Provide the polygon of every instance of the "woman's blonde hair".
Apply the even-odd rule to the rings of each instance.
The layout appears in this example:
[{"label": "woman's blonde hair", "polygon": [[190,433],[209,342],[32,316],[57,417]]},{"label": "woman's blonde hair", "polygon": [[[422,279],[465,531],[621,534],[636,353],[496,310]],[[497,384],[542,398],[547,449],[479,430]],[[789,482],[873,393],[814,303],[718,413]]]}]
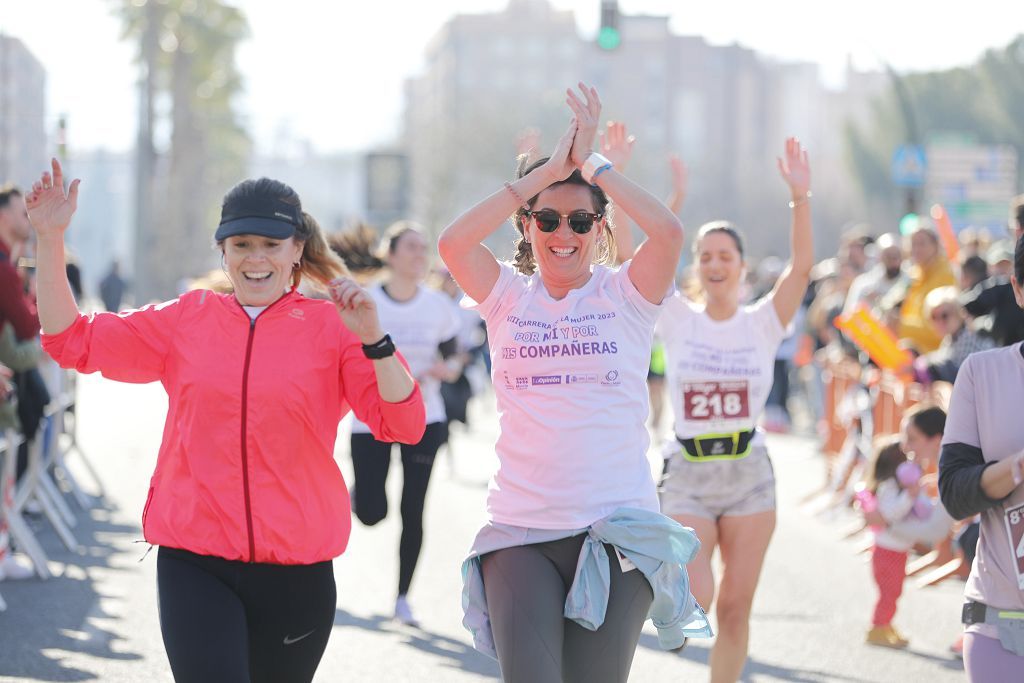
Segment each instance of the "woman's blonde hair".
[{"label": "woman's blonde hair", "polygon": [[959,311],[959,297],[958,288],[951,286],[944,286],[933,289],[926,294],[922,307],[922,316],[926,321],[930,319],[933,311],[941,306],[949,304]]}]

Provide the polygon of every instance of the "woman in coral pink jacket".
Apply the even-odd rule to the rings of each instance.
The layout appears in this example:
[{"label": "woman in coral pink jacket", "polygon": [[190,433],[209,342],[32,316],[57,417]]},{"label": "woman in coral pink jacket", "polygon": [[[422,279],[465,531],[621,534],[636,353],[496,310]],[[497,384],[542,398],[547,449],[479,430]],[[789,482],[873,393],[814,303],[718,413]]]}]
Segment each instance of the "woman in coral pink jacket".
[{"label": "woman in coral pink jacket", "polygon": [[[352,280],[327,246],[321,230],[289,186],[269,179],[245,180],[227,193],[215,238],[234,291],[231,295],[196,290],[169,302],[119,314],[80,314],[65,276],[63,235],[76,208],[79,180],[72,181],[66,194],[57,160],[26,199],[38,242],[38,300],[45,350],[64,367],[129,382],[161,382],[170,396],[164,435],[142,519],[146,540],[158,546],[158,583],[161,628],[174,679],[181,681],[311,681],[329,638],[335,611],[335,588],[331,560],[344,551],[350,532],[350,506],[346,486],[332,455],[338,422],[351,409],[381,440],[416,443],[424,433],[424,405],[417,386],[379,322],[373,300]],[[332,302],[305,298],[295,290],[303,275],[330,290]]]}]

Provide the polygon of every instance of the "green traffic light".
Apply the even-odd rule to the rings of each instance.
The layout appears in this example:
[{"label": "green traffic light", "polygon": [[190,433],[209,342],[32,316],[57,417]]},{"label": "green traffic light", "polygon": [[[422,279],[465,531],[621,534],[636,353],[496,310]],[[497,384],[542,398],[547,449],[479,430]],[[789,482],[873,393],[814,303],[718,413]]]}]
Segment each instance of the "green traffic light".
[{"label": "green traffic light", "polygon": [[899,231],[901,235],[908,235],[918,230],[921,224],[920,217],[915,213],[908,213],[902,217],[899,223]]},{"label": "green traffic light", "polygon": [[621,42],[621,37],[620,32],[616,28],[605,26],[600,29],[597,39],[598,46],[605,50],[612,50],[618,47]]}]

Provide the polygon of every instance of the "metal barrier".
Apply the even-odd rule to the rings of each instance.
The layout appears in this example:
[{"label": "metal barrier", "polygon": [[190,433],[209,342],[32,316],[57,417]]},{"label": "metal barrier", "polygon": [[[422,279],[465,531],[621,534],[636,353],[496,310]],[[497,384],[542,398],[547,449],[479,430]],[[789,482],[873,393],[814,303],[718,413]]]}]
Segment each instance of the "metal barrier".
[{"label": "metal barrier", "polygon": [[[76,377],[74,373],[58,370],[50,376],[51,402],[46,408],[37,436],[28,448],[28,466],[20,481],[16,481],[16,465],[18,448],[24,440],[11,429],[0,435],[0,524],[5,523],[15,546],[29,558],[38,577],[47,580],[51,575],[46,554],[24,518],[26,506],[33,500],[68,550],[81,553],[81,546],[72,531],[78,521],[64,494],[70,495],[81,510],[90,510],[95,500],[84,492],[67,465],[67,458],[73,454],[77,456],[103,496],[104,490],[101,480],[78,443],[76,430],[77,418],[75,413]],[[0,610],[7,608],[0,597]]]},{"label": "metal barrier", "polygon": [[[936,383],[927,388],[917,383],[907,381],[891,372],[864,368],[857,362],[843,359],[827,361],[822,372],[825,389],[825,418],[828,430],[824,435],[822,451],[829,461],[829,472],[834,468],[836,459],[849,435],[850,425],[840,409],[851,390],[862,384],[869,389],[871,401],[869,414],[858,427],[868,430],[868,443],[875,438],[900,433],[904,415],[916,404],[928,401],[947,409],[952,386],[944,383]],[[935,545],[933,550],[907,564],[907,576],[920,575],[917,586],[933,585],[952,576],[964,576],[966,568],[962,555],[955,555],[950,537]],[[937,474],[937,463],[931,463],[929,474]],[[842,532],[845,537],[859,531],[847,529]],[[861,549],[869,548],[871,544],[865,544]]]}]

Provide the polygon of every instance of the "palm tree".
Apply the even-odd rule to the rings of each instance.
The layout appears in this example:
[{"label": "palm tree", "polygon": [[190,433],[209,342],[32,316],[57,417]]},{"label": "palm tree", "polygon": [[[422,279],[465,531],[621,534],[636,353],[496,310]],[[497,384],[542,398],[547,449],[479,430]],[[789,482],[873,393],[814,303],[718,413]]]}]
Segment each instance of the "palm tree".
[{"label": "palm tree", "polygon": [[[207,271],[215,260],[214,253],[203,248],[210,240],[211,222],[217,215],[219,192],[243,175],[250,149],[249,139],[232,106],[241,89],[242,80],[235,63],[235,50],[249,32],[243,12],[219,0],[116,0],[116,12],[123,22],[123,36],[138,42],[143,79],[140,130],[139,200],[144,211],[138,211],[136,279],[142,287],[141,299],[162,298],[174,293],[178,280]],[[159,165],[145,150],[154,148],[153,100],[169,99],[170,139]]]}]

